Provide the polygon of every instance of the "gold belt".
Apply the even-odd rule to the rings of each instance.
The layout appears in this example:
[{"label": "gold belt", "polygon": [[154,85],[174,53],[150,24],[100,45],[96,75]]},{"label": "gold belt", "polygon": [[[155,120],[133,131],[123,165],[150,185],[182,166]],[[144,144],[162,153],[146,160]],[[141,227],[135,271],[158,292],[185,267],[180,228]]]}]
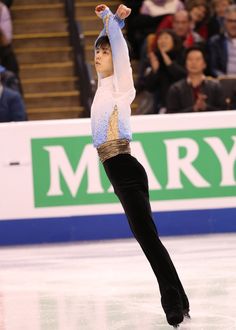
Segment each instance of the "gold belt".
[{"label": "gold belt", "polygon": [[131,154],[130,144],[128,140],[124,139],[119,139],[115,140],[111,140],[104,143],[97,148],[98,154],[100,159],[102,163],[106,160],[117,155],[122,154]]}]

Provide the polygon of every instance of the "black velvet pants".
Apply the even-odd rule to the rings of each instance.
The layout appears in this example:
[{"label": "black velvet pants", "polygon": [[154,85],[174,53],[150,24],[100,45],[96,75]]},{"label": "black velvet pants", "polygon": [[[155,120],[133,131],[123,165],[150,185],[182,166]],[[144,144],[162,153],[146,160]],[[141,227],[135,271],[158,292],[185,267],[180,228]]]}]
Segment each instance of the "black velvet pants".
[{"label": "black velvet pants", "polygon": [[107,160],[103,163],[106,173],[123,207],[131,229],[135,237],[139,243],[151,266],[158,282],[161,295],[161,302],[165,312],[177,305],[184,310],[189,310],[189,303],[175,268],[166,249],[160,241],[156,227],[153,220],[149,199],[148,181],[145,170],[141,164],[132,156],[128,154],[121,154]]}]

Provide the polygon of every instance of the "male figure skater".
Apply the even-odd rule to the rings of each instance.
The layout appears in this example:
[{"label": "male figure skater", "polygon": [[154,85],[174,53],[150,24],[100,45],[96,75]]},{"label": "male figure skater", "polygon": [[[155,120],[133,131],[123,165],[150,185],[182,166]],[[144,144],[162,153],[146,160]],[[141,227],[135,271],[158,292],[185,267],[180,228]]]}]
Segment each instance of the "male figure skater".
[{"label": "male figure skater", "polygon": [[95,13],[104,21],[104,28],[95,43],[95,66],[98,76],[98,87],[92,105],[91,116],[93,143],[96,148],[107,175],[113,186],[115,193],[118,197],[123,207],[131,229],[150,263],[158,282],[161,295],[161,301],[168,323],[176,327],[182,322],[184,317],[189,311],[189,302],[174,266],[167,251],[159,239],[157,230],[153,221],[149,199],[148,182],[146,173],[142,165],[131,155],[130,144],[131,137],[130,120],[131,111],[130,106],[135,96],[135,92],[127,45],[121,30],[124,25],[124,20],[132,10],[121,4],[114,15],[107,6],[103,5],[96,6]]}]

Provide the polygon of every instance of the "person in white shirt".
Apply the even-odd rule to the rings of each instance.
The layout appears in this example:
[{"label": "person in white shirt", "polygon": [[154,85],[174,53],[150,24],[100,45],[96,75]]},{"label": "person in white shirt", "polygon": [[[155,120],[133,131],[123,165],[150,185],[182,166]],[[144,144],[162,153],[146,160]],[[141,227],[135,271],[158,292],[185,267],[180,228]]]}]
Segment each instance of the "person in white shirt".
[{"label": "person in white shirt", "polygon": [[18,78],[19,80],[19,65],[12,46],[12,22],[9,9],[7,7],[1,0],[0,2],[0,64],[6,68],[8,70],[14,72],[14,73]]},{"label": "person in white shirt", "polygon": [[9,10],[6,6],[1,0],[0,3],[0,45],[2,46],[6,46],[12,43],[12,22]]},{"label": "person in white shirt", "polygon": [[98,76],[98,86],[91,109],[91,117],[93,144],[97,148],[98,154],[103,165],[106,173],[113,186],[115,193],[118,197],[123,207],[131,229],[149,261],[157,279],[161,295],[161,301],[168,323],[175,327],[183,321],[184,316],[189,317],[189,302],[175,268],[167,251],[160,240],[153,219],[149,199],[148,182],[146,173],[144,168],[131,154],[130,146],[131,134],[130,124],[131,104],[135,96],[135,92],[127,44],[120,29],[124,26],[124,19],[129,16],[131,9],[123,5],[119,6],[114,16],[106,5],[100,5],[96,7],[95,12],[104,22],[104,28],[95,43],[95,66]]},{"label": "person in white shirt", "polygon": [[140,10],[140,13],[145,15],[149,15],[153,17],[165,15],[174,14],[178,11],[184,9],[184,5],[182,1],[180,0],[144,0],[144,1]]}]

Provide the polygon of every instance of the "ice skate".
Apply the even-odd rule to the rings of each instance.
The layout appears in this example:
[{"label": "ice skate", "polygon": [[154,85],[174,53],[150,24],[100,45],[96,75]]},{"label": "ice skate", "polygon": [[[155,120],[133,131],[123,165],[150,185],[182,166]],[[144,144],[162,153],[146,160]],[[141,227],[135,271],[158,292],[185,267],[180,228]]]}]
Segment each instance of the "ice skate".
[{"label": "ice skate", "polygon": [[184,309],[183,312],[183,314],[184,318],[189,319],[191,319],[191,317],[188,309]]},{"label": "ice skate", "polygon": [[187,294],[182,294],[181,299],[182,297],[183,313],[184,318],[189,319],[191,318],[189,313],[190,311],[189,301],[186,295]]},{"label": "ice skate", "polygon": [[179,324],[183,322],[184,317],[181,309],[176,308],[168,311],[166,311],[166,316],[167,322],[175,328],[176,328],[180,325]]},{"label": "ice skate", "polygon": [[183,306],[182,301],[179,294],[176,290],[169,290],[164,293],[163,294],[161,298],[161,303],[164,311],[166,315],[167,322],[172,326],[175,327],[182,323],[184,318],[183,313]]}]

